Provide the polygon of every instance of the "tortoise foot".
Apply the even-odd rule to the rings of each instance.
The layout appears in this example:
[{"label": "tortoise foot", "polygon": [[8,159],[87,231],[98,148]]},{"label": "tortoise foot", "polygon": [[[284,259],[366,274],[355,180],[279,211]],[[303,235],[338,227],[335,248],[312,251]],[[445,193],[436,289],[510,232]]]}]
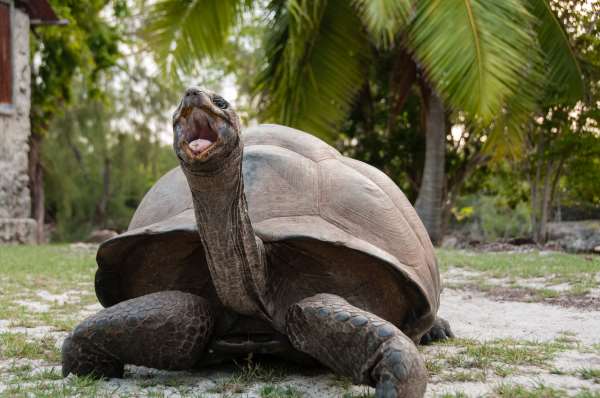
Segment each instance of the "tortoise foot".
[{"label": "tortoise foot", "polygon": [[371,372],[371,377],[377,381],[375,398],[422,397],[425,393],[427,381],[427,372],[423,361],[414,344],[406,337],[396,335],[384,343],[378,350],[378,361]]},{"label": "tortoise foot", "polygon": [[420,344],[424,345],[429,344],[433,342],[447,340],[455,337],[455,336],[451,329],[450,325],[447,320],[437,316],[430,330],[426,334],[421,337]]},{"label": "tortoise foot", "polygon": [[423,397],[427,382],[427,374],[424,363],[415,345],[404,333],[389,322],[372,314],[351,305],[341,297],[329,294],[320,294],[301,301],[289,307],[286,318],[286,328],[290,341],[295,348],[310,355],[329,367],[338,374],[351,377],[355,384],[367,384],[376,387],[378,398],[405,397]]},{"label": "tortoise foot", "polygon": [[122,377],[125,363],[163,369],[190,369],[202,354],[209,340],[213,326],[213,319],[210,313],[209,304],[201,297],[177,291],[166,291],[150,294],[125,301],[105,309],[83,321],[66,339],[62,347],[62,372],[65,377],[70,373],[95,377]]},{"label": "tortoise foot", "polygon": [[107,353],[103,352],[92,345],[86,343],[85,339],[81,339],[78,335],[70,335],[64,341],[62,347],[62,375],[65,377],[72,373],[76,375],[88,375],[97,378],[122,378],[124,371],[124,363],[118,359]]}]

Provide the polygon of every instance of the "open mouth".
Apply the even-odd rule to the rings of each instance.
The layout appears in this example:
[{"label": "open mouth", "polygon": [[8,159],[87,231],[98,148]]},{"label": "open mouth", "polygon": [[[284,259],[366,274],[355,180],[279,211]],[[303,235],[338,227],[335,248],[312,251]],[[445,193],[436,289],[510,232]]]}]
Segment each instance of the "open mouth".
[{"label": "open mouth", "polygon": [[203,109],[193,107],[183,111],[182,125],[184,135],[182,145],[184,150],[189,151],[188,155],[193,155],[190,157],[195,158],[200,156],[207,152],[218,142],[219,138],[215,128],[213,119]]}]

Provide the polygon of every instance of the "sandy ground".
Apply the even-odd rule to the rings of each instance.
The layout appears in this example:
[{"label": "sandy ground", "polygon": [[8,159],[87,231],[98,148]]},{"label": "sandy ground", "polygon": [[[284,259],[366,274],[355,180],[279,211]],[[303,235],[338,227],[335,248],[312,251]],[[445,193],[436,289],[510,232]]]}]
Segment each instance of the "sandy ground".
[{"label": "sandy ground", "polygon": [[509,338],[539,341],[546,341],[555,339],[566,333],[574,337],[586,345],[600,344],[600,311],[587,311],[575,308],[568,308],[540,303],[531,303],[511,301],[495,301],[488,298],[482,293],[471,291],[446,289],[442,294],[439,314],[450,322],[455,334],[460,337],[487,340],[503,338]]},{"label": "sandy ground", "polygon": [[[600,384],[578,378],[570,374],[584,368],[600,369],[600,349],[589,350],[600,343],[600,311],[587,311],[539,303],[530,303],[510,301],[500,302],[489,299],[483,293],[471,291],[447,289],[442,293],[440,315],[449,321],[457,337],[486,341],[501,339],[511,339],[538,342],[546,342],[567,336],[577,343],[577,349],[564,351],[558,354],[549,367],[542,369],[534,367],[521,369],[513,375],[503,378],[488,377],[485,382],[446,382],[433,379],[428,386],[428,396],[432,397],[443,393],[462,392],[470,396],[489,395],[498,384],[517,384],[531,387],[544,386],[565,390],[571,396],[587,389],[600,394]],[[443,348],[436,346],[426,349],[426,356],[432,356]],[[561,372],[567,374],[551,374]]]},{"label": "sandy ground", "polygon": [[[547,343],[567,338],[573,345],[557,353],[549,363],[542,366],[517,366],[515,371],[507,375],[485,373],[483,381],[461,375],[480,371],[467,368],[451,368],[442,361],[442,369],[431,376],[427,392],[428,397],[459,393],[469,396],[490,396],[501,385],[520,385],[532,388],[542,386],[559,389],[566,395],[574,395],[583,391],[590,391],[600,396],[600,382],[577,376],[582,369],[597,369],[600,373],[600,312],[540,303],[512,301],[503,301],[497,297],[491,298],[480,291],[447,289],[442,294],[440,315],[449,321],[456,335],[461,339],[473,339],[478,342],[493,342],[499,339],[515,339],[516,344],[528,342]],[[374,393],[374,389],[358,386],[349,386],[348,382],[335,376],[324,370],[289,371],[281,377],[262,383],[244,383],[239,392],[222,387],[236,378],[236,368],[232,365],[206,370],[187,372],[171,372],[128,366],[125,379],[116,379],[100,382],[99,391],[106,396],[173,396],[234,397],[261,397],[261,390],[267,385],[285,387],[291,386],[304,397],[362,397]],[[5,395],[11,380],[10,368],[23,363],[31,365],[34,373],[53,369],[59,373],[61,369],[40,360],[0,360],[0,395]],[[33,339],[51,335],[56,339],[56,344],[60,345],[66,334],[44,326],[32,328],[12,327],[9,322],[0,320],[0,332],[22,332]],[[70,302],[71,294],[53,295],[40,290],[37,295],[40,301],[28,300],[20,303],[33,311],[44,311],[50,302]],[[462,352],[463,346],[449,344],[424,347],[422,351],[426,359],[430,360]],[[463,270],[452,269],[448,274],[449,279],[457,280],[469,273]],[[95,312],[101,306],[91,305],[81,309],[82,316]],[[296,397],[296,395],[266,395],[270,397]],[[51,383],[69,383],[58,378]]]}]

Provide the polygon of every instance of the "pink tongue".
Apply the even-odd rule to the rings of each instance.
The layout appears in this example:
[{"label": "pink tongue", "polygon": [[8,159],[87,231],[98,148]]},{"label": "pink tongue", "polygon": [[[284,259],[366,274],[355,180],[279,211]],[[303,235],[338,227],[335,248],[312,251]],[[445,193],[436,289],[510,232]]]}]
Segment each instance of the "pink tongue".
[{"label": "pink tongue", "polygon": [[189,143],[189,147],[194,154],[196,155],[202,152],[208,148],[212,143],[211,141],[203,139],[197,139]]}]

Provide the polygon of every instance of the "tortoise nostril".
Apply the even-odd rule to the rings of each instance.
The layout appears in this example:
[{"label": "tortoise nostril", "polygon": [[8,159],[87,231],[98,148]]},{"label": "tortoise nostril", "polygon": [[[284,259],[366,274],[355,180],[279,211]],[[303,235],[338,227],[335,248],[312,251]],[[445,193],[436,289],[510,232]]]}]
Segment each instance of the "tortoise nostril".
[{"label": "tortoise nostril", "polygon": [[187,90],[186,91],[185,96],[188,97],[192,96],[196,96],[200,95],[200,91],[196,89],[189,89]]}]

